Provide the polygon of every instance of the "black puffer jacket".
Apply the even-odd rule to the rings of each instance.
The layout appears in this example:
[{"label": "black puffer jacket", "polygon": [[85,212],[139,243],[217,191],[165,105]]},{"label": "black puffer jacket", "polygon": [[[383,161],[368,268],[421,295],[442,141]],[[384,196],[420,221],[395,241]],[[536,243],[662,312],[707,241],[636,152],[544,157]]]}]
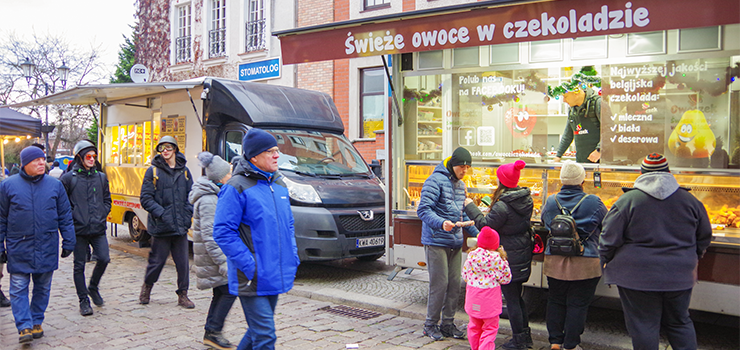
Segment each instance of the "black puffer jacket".
[{"label": "black puffer jacket", "polygon": [[523,282],[528,280],[531,272],[532,248],[532,243],[529,230],[531,226],[531,217],[533,209],[533,201],[531,197],[529,188],[523,187],[517,187],[504,190],[498,201],[492,204],[490,212],[485,216],[473,202],[464,207],[466,214],[475,222],[475,226],[480,229],[487,226],[497,231],[500,237],[500,243],[506,251],[512,275],[512,282]]},{"label": "black puffer jacket", "polygon": [[106,233],[107,225],[106,226],[107,216],[111,209],[111,198],[107,176],[102,172],[96,169],[87,170],[78,162],[74,162],[71,170],[63,174],[60,179],[66,190],[72,209],[75,231],[75,235],[102,235]]},{"label": "black puffer jacket", "polygon": [[[191,173],[186,166],[186,158],[182,153],[176,152],[176,166],[171,169],[161,155],[157,155],[152,162],[152,166],[146,171],[141,189],[140,200],[142,207],[149,213],[148,217],[147,228],[149,234],[155,237],[186,235],[191,225],[191,220],[193,212],[193,207],[188,198],[193,182]],[[158,168],[156,174],[156,186],[154,182],[154,167]]]}]

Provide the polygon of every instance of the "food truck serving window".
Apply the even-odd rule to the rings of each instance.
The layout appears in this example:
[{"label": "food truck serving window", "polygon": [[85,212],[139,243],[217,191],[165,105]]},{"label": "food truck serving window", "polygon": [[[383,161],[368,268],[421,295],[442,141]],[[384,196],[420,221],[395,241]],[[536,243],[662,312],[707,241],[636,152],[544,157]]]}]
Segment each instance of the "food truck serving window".
[{"label": "food truck serving window", "polygon": [[[151,164],[152,146],[152,122],[142,122],[144,123],[125,124],[106,127],[105,134],[105,162],[109,164],[116,165],[128,164],[133,165],[147,165]],[[158,135],[158,129],[154,132]],[[158,140],[157,135],[154,139]]]}]

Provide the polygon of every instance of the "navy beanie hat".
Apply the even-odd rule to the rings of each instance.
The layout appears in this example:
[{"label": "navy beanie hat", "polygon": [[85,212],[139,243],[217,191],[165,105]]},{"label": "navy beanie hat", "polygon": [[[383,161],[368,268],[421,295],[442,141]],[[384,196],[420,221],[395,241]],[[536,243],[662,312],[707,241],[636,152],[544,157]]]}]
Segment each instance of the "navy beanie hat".
[{"label": "navy beanie hat", "polygon": [[277,141],[275,137],[269,133],[263,130],[255,128],[253,128],[243,137],[242,144],[243,152],[245,160],[249,160],[252,158],[269,149],[277,146]]},{"label": "navy beanie hat", "polygon": [[21,168],[25,167],[29,163],[39,158],[44,158],[46,157],[43,151],[39,148],[35,146],[29,146],[25,148],[20,152],[21,164]]}]

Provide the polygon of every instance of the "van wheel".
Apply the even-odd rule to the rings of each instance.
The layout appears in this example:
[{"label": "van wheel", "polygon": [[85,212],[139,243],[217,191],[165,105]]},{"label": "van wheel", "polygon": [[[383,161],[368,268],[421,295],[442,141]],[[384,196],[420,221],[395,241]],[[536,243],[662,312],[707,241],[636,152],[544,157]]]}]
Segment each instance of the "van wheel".
[{"label": "van wheel", "polygon": [[385,254],[383,253],[377,253],[379,254],[362,256],[357,257],[357,260],[367,262],[371,262],[376,260],[380,258]]},{"label": "van wheel", "polygon": [[131,237],[134,241],[144,241],[149,240],[150,236],[146,230],[145,230],[143,225],[138,217],[134,213],[129,221],[129,233]]}]

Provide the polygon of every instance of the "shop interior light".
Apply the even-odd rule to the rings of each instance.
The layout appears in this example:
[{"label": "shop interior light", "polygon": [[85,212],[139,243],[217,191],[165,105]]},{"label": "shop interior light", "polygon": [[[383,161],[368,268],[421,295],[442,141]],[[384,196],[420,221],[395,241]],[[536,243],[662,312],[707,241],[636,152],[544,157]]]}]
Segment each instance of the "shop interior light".
[{"label": "shop interior light", "polygon": [[16,137],[15,140],[16,144],[17,143],[21,141],[20,137]]},{"label": "shop interior light", "polygon": [[6,144],[10,141],[8,139],[4,139],[3,142],[3,144]]}]

